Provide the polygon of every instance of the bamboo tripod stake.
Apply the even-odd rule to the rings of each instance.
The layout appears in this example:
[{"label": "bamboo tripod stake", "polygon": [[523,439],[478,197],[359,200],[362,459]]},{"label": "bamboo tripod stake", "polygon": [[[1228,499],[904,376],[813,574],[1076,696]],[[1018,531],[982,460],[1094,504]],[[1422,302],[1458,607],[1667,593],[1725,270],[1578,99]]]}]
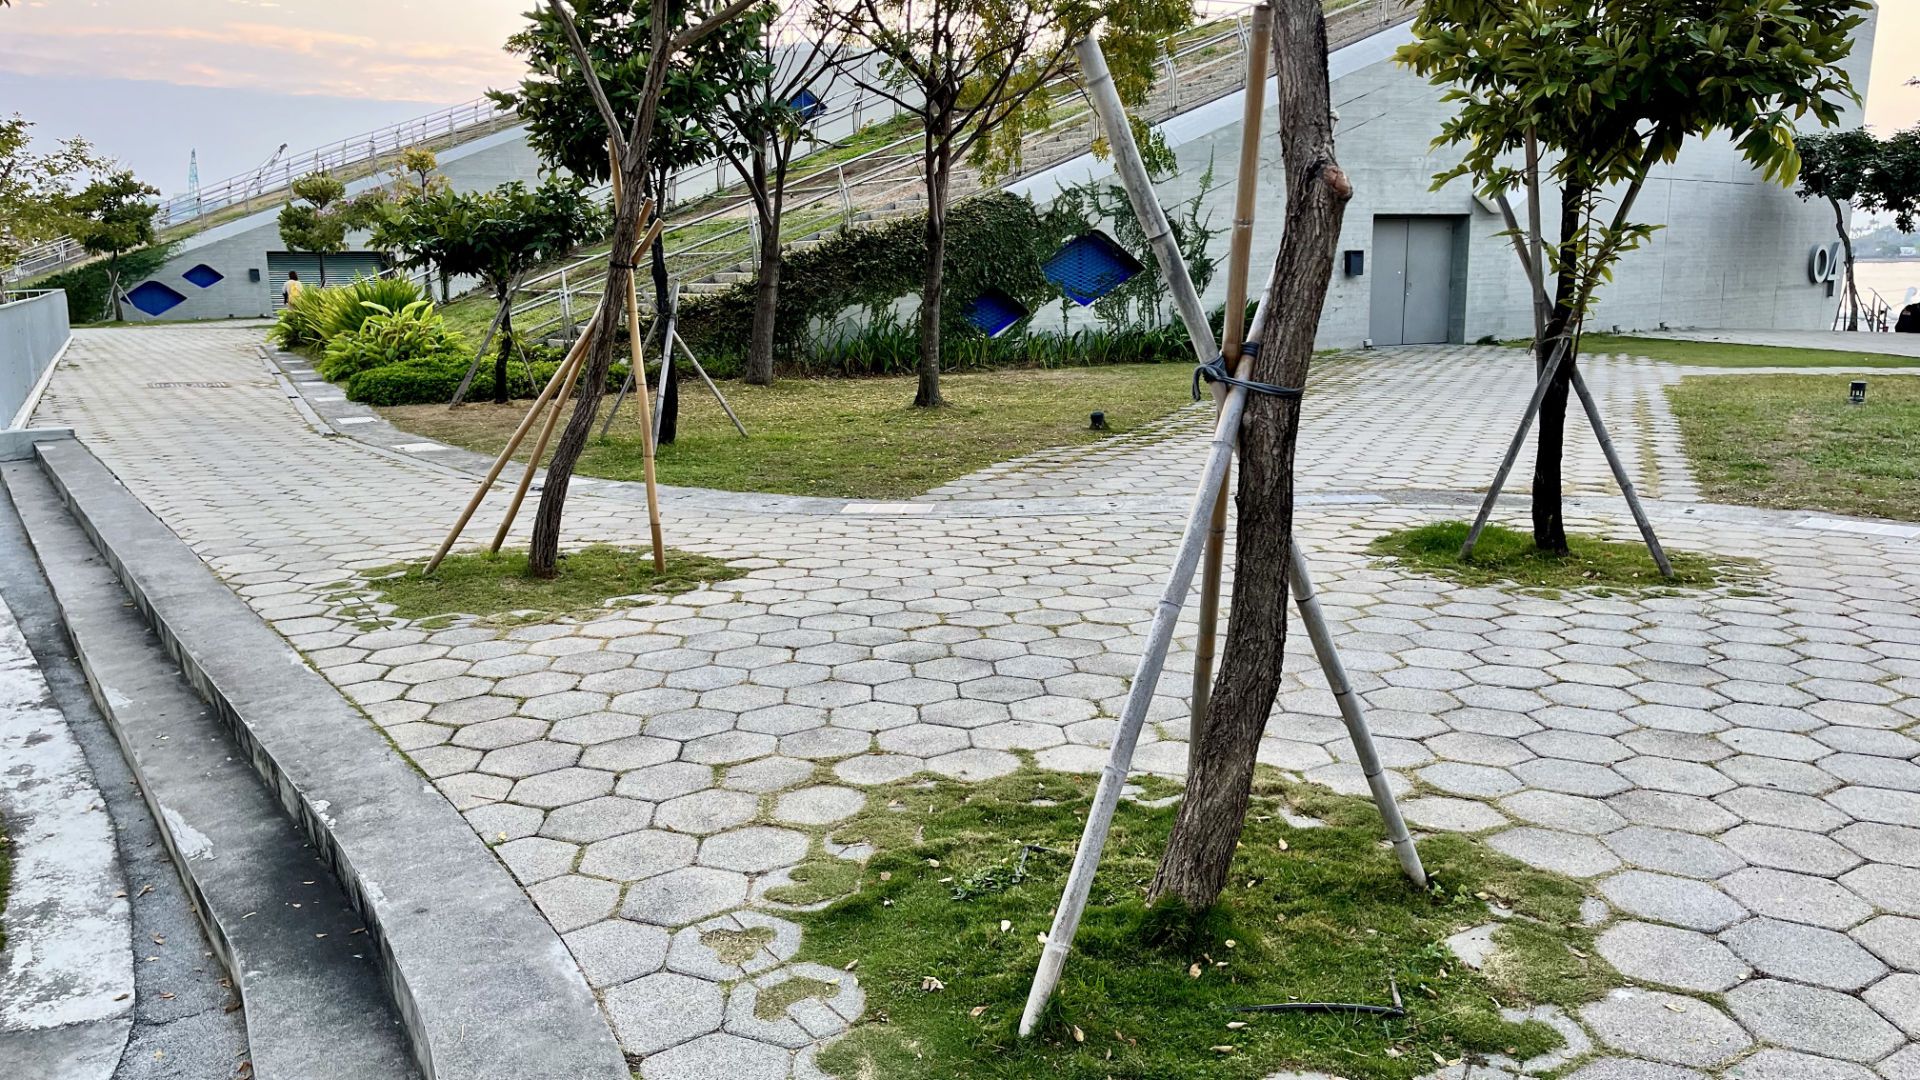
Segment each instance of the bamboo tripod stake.
[{"label": "bamboo tripod stake", "polygon": [[[1241,370],[1248,280],[1257,192],[1256,187],[1272,21],[1272,9],[1263,3],[1253,8],[1234,220],[1230,248],[1221,355],[1229,368],[1242,378],[1248,373]],[[1192,688],[1189,739],[1189,775],[1200,747],[1200,729],[1209,705],[1218,629],[1231,472],[1222,476],[1211,519],[1202,573]],[[1224,402],[1225,393],[1215,384],[1216,408]]]},{"label": "bamboo tripod stake", "polygon": [[568,367],[591,346],[593,335],[590,331],[576,340],[560,367],[546,385],[501,452],[425,569],[424,574],[430,575],[436,570],[466,527],[506,465],[511,459],[546,404],[556,392]]},{"label": "bamboo tripod stake", "polygon": [[[643,465],[653,563],[657,574],[665,571],[664,546],[656,478],[655,442],[651,428],[644,420],[648,413],[648,395],[644,375],[644,358],[640,327],[637,287],[633,274],[629,271],[626,300],[630,353],[630,373],[637,387],[636,408],[642,417]],[[620,157],[615,143],[610,137],[609,144],[613,196],[616,214],[624,196]],[[633,250],[637,253],[651,247],[662,226],[662,219],[656,219],[642,242]],[[653,205],[650,200],[643,208],[642,221],[650,214]],[[663,354],[670,355],[670,342]]]},{"label": "bamboo tripod stake", "polygon": [[[497,553],[505,541],[544,458],[547,445],[568,400],[576,390],[580,371],[585,362],[586,351],[569,352],[568,361],[556,375],[562,380],[562,392],[555,394],[549,406],[546,419],[522,476],[490,548],[491,552]],[[658,235],[663,223],[656,218],[648,234],[649,238]],[[656,543],[656,570],[664,570],[658,547]],[[643,207],[641,221],[651,216],[652,204]]]}]

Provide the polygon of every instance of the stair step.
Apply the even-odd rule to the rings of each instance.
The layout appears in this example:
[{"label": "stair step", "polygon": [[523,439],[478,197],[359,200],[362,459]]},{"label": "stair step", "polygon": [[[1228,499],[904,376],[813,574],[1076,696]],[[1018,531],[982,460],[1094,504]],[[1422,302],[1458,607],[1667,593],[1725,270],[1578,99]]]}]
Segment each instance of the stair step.
[{"label": "stair step", "polygon": [[46,573],[94,697],[126,754],[180,874],[244,1005],[249,1048],[258,1076],[351,1080],[419,1077],[377,959],[378,950],[341,886],[268,790],[229,730],[188,682],[44,475],[30,462],[6,464],[5,483]]}]

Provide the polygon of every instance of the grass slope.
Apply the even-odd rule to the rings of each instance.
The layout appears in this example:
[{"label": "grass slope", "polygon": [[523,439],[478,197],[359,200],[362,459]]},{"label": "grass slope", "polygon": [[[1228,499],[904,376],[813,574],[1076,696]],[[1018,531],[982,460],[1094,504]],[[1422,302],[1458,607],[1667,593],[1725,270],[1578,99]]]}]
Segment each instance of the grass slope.
[{"label": "grass slope", "polygon": [[1848,373],[1821,376],[1777,375],[1685,379],[1667,391],[1702,493],[1715,501],[1776,508],[1809,509],[1902,520],[1920,520],[1920,376],[1869,376],[1867,401],[1858,407],[1848,404]]},{"label": "grass slope", "polygon": [[[988,465],[1050,446],[1089,442],[1108,436],[1088,430],[1088,413],[1102,409],[1116,433],[1134,429],[1188,404],[1189,367],[1148,364],[944,375],[941,386],[952,407],[936,410],[911,409],[912,377],[821,380],[786,379],[769,388],[729,382],[721,386],[752,436],[742,440],[698,380],[683,379],[678,440],[659,449],[658,474],[661,483],[733,490],[848,498],[882,498],[914,495]],[[481,452],[497,453],[527,410],[524,402],[503,406],[477,402],[454,411],[437,405],[387,408],[382,413],[400,428]],[[630,405],[617,418],[609,439],[592,441],[578,466],[581,474],[635,481],[643,476],[640,431]]]},{"label": "grass slope", "polygon": [[[801,958],[857,971],[868,996],[867,1020],[821,1056],[823,1066],[847,1077],[1090,1080],[1254,1080],[1282,1067],[1319,1068],[1356,1080],[1404,1080],[1477,1054],[1545,1052],[1559,1041],[1545,1025],[1503,1021],[1495,1006],[1588,1001],[1615,981],[1577,918],[1583,887],[1501,856],[1473,838],[1450,834],[1424,838],[1421,851],[1440,888],[1419,892],[1401,876],[1371,804],[1262,774],[1229,889],[1218,908],[1195,922],[1142,900],[1175,811],[1122,802],[1062,986],[1043,1030],[1027,1041],[1016,1036],[1018,1018],[1095,780],[1030,769],[984,784],[914,778],[872,791],[866,811],[831,830],[837,842],[866,841],[878,850],[864,867],[822,854],[796,874],[803,882],[774,897],[801,900],[851,892],[820,911],[793,916],[806,925]],[[1483,974],[1461,967],[1443,942],[1458,930],[1489,921],[1489,898],[1521,913],[1505,931],[1500,961]],[[1234,1006],[1296,1001],[1387,1003],[1391,974],[1411,1014],[1401,1021],[1333,1014],[1245,1014]],[[1284,815],[1312,815],[1324,827],[1294,827]],[[1148,780],[1151,795],[1172,789]]]}]

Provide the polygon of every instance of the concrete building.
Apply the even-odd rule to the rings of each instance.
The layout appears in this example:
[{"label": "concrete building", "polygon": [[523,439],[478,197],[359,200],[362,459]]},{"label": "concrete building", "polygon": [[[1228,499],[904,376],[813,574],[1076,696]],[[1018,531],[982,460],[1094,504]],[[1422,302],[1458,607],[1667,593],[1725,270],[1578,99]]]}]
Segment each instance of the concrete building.
[{"label": "concrete building", "polygon": [[[1525,280],[1496,210],[1478,201],[1464,178],[1434,191],[1430,179],[1456,161],[1455,151],[1430,146],[1452,110],[1427,81],[1392,63],[1393,50],[1412,39],[1404,23],[1336,51],[1330,61],[1340,160],[1354,184],[1320,336],[1323,347],[1457,342],[1528,337],[1533,330]],[[1637,204],[1634,218],[1661,226],[1649,245],[1625,257],[1614,282],[1602,288],[1589,327],[1629,330],[1663,327],[1825,329],[1834,317],[1835,239],[1830,210],[1806,203],[1747,166],[1725,137],[1689,142],[1676,163],[1655,170]],[[286,254],[277,234],[277,206],[188,239],[165,267],[135,290],[163,287],[164,319],[265,315],[273,310],[287,269],[315,277],[313,256]],[[1160,126],[1180,162],[1180,173],[1161,186],[1163,202],[1193,198],[1207,169],[1230,182],[1237,161],[1242,94],[1237,92],[1180,114]],[[458,189],[486,188],[511,180],[535,181],[540,166],[521,129],[512,127],[441,154],[441,169]],[[1273,259],[1283,222],[1284,186],[1270,107],[1254,247],[1256,285]],[[1008,185],[1044,204],[1072,184],[1113,181],[1109,165],[1088,153]],[[1205,199],[1224,259],[1232,213],[1231,185],[1222,184]],[[680,198],[698,196],[732,181],[722,166],[704,166],[682,178]],[[1862,30],[1851,61],[1856,85],[1865,88],[1874,35],[1871,21]],[[353,258],[329,257],[330,279],[374,266],[370,252]],[[1035,326],[1060,326],[1058,311],[1038,313]],[[1223,300],[1223,273],[1209,288],[1210,305]],[[348,186],[363,191],[371,179]]]},{"label": "concrete building", "polygon": [[[1426,80],[1392,63],[1393,50],[1413,40],[1406,23],[1336,51],[1330,60],[1338,158],[1354,184],[1318,339],[1322,348],[1527,338],[1533,334],[1528,287],[1497,208],[1481,204],[1464,178],[1432,191],[1432,177],[1458,162],[1458,151],[1431,145],[1454,110]],[[1836,238],[1830,210],[1761,177],[1723,136],[1690,142],[1673,165],[1657,167],[1636,204],[1633,219],[1662,226],[1647,246],[1624,257],[1613,282],[1602,287],[1587,326],[1597,329],[1655,329],[1659,327],[1829,329],[1835,312]],[[1213,252],[1225,262],[1244,95],[1236,92],[1160,125],[1180,164],[1180,174],[1158,186],[1164,205],[1193,198],[1208,167],[1224,181],[1203,203],[1219,233]],[[1276,254],[1284,219],[1285,192],[1270,82],[1253,256],[1255,291]],[[1043,203],[1066,187],[1090,181],[1118,183],[1108,164],[1088,154],[1013,185]],[[1856,85],[1865,92],[1875,28],[1871,19],[1860,31],[1849,65]],[[1225,274],[1217,274],[1204,299],[1211,305],[1224,302]],[[1545,220],[1556,224],[1558,200],[1548,192]],[[1035,323],[1058,326],[1058,314],[1042,311]],[[1857,126],[1862,112],[1855,106],[1843,123]]]}]

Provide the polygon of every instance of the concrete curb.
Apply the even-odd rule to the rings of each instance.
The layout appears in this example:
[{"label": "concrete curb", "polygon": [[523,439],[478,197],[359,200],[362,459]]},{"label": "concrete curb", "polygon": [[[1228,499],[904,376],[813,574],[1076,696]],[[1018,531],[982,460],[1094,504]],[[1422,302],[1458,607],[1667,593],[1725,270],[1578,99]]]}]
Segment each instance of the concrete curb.
[{"label": "concrete curb", "polygon": [[461,816],[386,743],[379,733],[76,441],[39,446],[41,467],[196,688],[211,702],[288,814],[305,829],[358,908],[385,959],[387,981],[425,1076],[437,1080],[595,1080],[630,1075],[603,1015],[566,947]]},{"label": "concrete curb", "polygon": [[133,960],[131,949],[131,912],[112,827],[91,772],[6,605],[0,601],[0,761],[0,808],[11,842],[13,883],[4,918],[8,947],[0,956],[0,1056],[30,1075],[60,1076],[66,1080],[106,1080],[118,1065],[132,1027]]}]

